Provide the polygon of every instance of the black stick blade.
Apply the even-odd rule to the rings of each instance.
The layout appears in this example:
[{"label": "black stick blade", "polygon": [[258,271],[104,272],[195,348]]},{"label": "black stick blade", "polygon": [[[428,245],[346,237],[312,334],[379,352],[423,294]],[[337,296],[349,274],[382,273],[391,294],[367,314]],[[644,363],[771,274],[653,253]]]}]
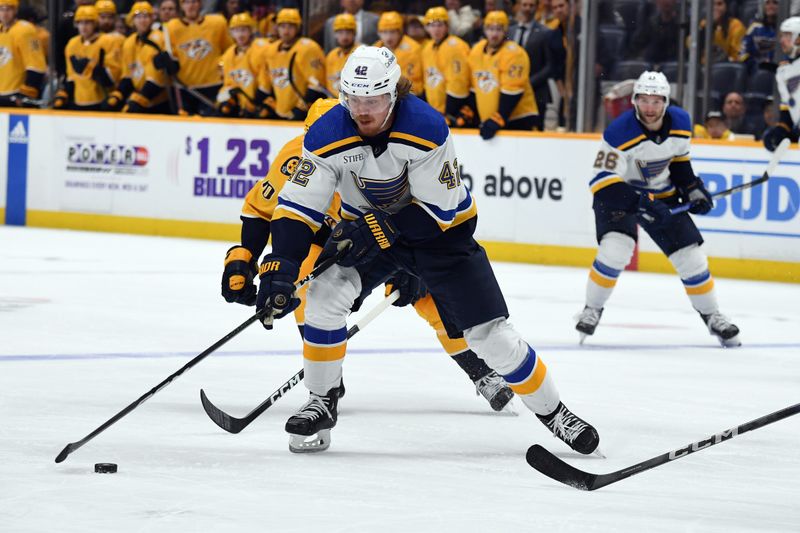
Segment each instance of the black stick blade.
[{"label": "black stick blade", "polygon": [[526,455],[526,459],[529,465],[541,473],[559,482],[580,490],[590,491],[596,488],[595,483],[598,476],[580,470],[568,464],[555,456],[542,446],[535,444],[529,448]]},{"label": "black stick blade", "polygon": [[236,434],[240,432],[245,426],[236,423],[238,421],[214,405],[208,398],[201,388],[200,394],[201,398],[201,402],[205,411],[211,420],[221,428],[228,432]]},{"label": "black stick blade", "polygon": [[73,450],[72,445],[72,443],[68,444],[64,448],[58,455],[55,459],[55,463],[60,463],[64,461],[67,457]]}]

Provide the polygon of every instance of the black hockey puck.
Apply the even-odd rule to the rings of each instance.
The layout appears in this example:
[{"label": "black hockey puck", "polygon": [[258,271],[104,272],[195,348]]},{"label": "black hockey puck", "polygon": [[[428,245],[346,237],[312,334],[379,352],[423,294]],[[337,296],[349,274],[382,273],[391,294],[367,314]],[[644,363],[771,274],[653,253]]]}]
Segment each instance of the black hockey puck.
[{"label": "black hockey puck", "polygon": [[118,465],[114,463],[97,463],[93,466],[96,473],[116,473],[118,469]]}]

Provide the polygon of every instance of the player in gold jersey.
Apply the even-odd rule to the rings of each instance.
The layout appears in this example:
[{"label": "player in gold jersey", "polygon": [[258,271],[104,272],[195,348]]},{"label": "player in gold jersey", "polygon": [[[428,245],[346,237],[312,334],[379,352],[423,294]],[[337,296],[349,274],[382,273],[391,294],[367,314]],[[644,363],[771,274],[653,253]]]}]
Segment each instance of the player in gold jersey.
[{"label": "player in gold jersey", "polygon": [[[257,260],[265,249],[270,236],[270,227],[274,211],[277,206],[279,194],[302,158],[304,134],[289,141],[273,160],[266,177],[255,184],[246,197],[241,215],[241,245],[232,246],[226,253],[221,286],[222,294],[226,301],[251,306],[255,304],[256,294],[254,279],[257,273]],[[451,339],[447,336],[444,326],[431,296],[420,284],[418,278],[405,274],[391,279],[387,291],[397,289],[401,295],[395,306],[413,304],[417,313],[431,325],[444,349],[469,377],[476,387],[476,391],[483,395],[495,411],[500,411],[513,399],[513,393],[504,380],[473,352],[467,346],[463,338]],[[323,224],[315,236],[308,255],[301,265],[298,279],[305,277],[313,268],[330,233],[328,226]],[[320,99],[311,106],[306,118],[306,132],[314,121],[339,103],[336,99]],[[299,331],[303,335],[306,286],[296,293],[302,302],[294,312]],[[341,203],[337,193],[327,211],[328,216],[338,222]],[[344,393],[343,386],[339,392],[340,398]]]},{"label": "player in gold jersey", "polygon": [[116,90],[111,93],[105,103],[104,108],[114,111],[122,110],[126,112],[147,113],[171,113],[166,90],[169,81],[164,73],[153,65],[153,58],[163,50],[163,36],[160,31],[151,29],[154,18],[153,7],[146,1],[137,1],[131,8],[129,13],[135,32],[126,38],[123,44],[121,61],[122,69],[121,78]]},{"label": "player in gold jersey", "polygon": [[276,18],[279,40],[266,47],[263,56],[264,64],[259,81],[258,103],[274,98],[274,109],[280,119],[301,120],[305,117],[309,105],[324,95],[326,91],[321,84],[325,82],[325,56],[320,46],[313,40],[300,36],[302,20],[298,9],[283,8],[279,11]]},{"label": "player in gold jersey", "polygon": [[448,26],[449,18],[447,10],[443,7],[432,7],[425,14],[425,27],[431,38],[423,48],[422,52],[424,76],[425,98],[430,105],[446,117],[450,126],[475,126],[474,102],[470,106],[470,77],[468,61],[469,47],[461,38],[449,34]]},{"label": "player in gold jersey", "polygon": [[180,84],[204,96],[202,100],[182,88],[180,96],[185,112],[191,114],[215,114],[213,103],[222,84],[221,74],[218,65],[222,54],[233,44],[228,32],[226,19],[220,14],[201,15],[201,0],[181,0],[182,18],[171,19],[164,27],[166,51],[156,56],[156,67],[163,69]]},{"label": "player in gold jersey", "polygon": [[46,68],[45,58],[34,25],[27,21],[17,19],[18,0],[0,0],[0,106],[31,106],[31,100],[38,99]]},{"label": "player in gold jersey", "polygon": [[360,44],[355,41],[356,29],[356,22],[354,16],[348,13],[342,13],[335,17],[332,25],[337,45],[337,47],[331,50],[326,57],[326,87],[333,97],[338,97],[339,93],[339,87],[340,73],[347,59],[354,49]]},{"label": "player in gold jersey", "polygon": [[223,87],[218,96],[218,108],[221,115],[228,116],[253,116],[255,111],[254,101],[257,88],[258,68],[258,60],[268,43],[264,38],[254,38],[256,30],[256,23],[248,13],[244,12],[232,16],[229,22],[230,33],[235,43],[223,54],[221,61],[223,72]]},{"label": "player in gold jersey", "polygon": [[95,4],[98,14],[98,22],[99,32],[110,36],[110,42],[121,51],[126,36],[116,31],[117,13],[116,4],[111,0],[98,0]]},{"label": "player in gold jersey", "polygon": [[486,16],[484,22],[485,38],[474,45],[470,52],[469,63],[478,114],[481,122],[480,133],[483,139],[492,139],[500,128],[515,130],[532,130],[538,111],[529,78],[530,70],[530,60],[525,50],[515,43],[506,39],[509,21],[505,11],[490,11]]},{"label": "player in gold jersey", "polygon": [[79,33],[68,42],[64,52],[67,66],[65,87],[58,91],[54,100],[54,108],[69,108],[81,110],[100,110],[108,92],[113,89],[120,74],[120,50],[108,35],[98,33],[98,14],[95,6],[81,6],[75,11],[74,20]]},{"label": "player in gold jersey", "polygon": [[396,10],[382,13],[378,22],[378,33],[381,39],[375,43],[376,47],[386,46],[394,53],[405,77],[412,83],[412,93],[418,96],[423,94],[423,82],[422,51],[421,46],[410,37],[404,34],[404,22],[402,17]]}]

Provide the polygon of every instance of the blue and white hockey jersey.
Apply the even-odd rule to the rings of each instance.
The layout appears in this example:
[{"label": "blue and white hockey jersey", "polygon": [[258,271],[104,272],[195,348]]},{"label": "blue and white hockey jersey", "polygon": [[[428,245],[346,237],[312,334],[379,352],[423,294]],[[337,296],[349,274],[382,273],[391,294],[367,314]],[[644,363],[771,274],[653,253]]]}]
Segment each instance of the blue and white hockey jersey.
[{"label": "blue and white hockey jersey", "polygon": [[796,58],[779,66],[776,73],[776,81],[781,100],[780,105],[781,115],[781,122],[785,121],[785,112],[788,112],[791,119],[791,123],[787,125],[790,130],[800,122],[800,58]]},{"label": "blue and white hockey jersey", "polygon": [[647,136],[642,126],[636,118],[633,109],[624,113],[610,124],[604,132],[602,142],[594,163],[594,174],[589,184],[593,194],[615,183],[626,183],[639,191],[653,194],[658,199],[676,195],[676,189],[670,178],[669,165],[674,162],[690,161],[691,118],[681,107],[669,106],[666,111],[665,121],[669,120],[669,129],[662,133],[663,137],[651,138]]},{"label": "blue and white hockey jersey", "polygon": [[392,215],[412,203],[417,204],[443,231],[476,215],[476,206],[466,186],[462,184],[450,132],[442,116],[421,100],[411,95],[397,101],[395,121],[389,132],[387,148],[376,155],[371,146],[360,137],[348,111],[340,105],[333,108],[313,124],[305,136],[302,159],[291,178],[280,193],[274,219],[285,218],[301,221],[315,231],[320,227],[335,192],[340,194],[342,203],[341,214],[343,219],[356,219],[369,210],[379,210]]}]

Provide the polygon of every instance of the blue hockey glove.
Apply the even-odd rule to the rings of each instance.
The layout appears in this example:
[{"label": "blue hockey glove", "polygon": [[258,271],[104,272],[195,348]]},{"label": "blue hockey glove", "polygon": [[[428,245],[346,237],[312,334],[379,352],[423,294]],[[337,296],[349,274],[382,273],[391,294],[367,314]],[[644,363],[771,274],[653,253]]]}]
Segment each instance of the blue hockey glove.
[{"label": "blue hockey glove", "polygon": [[649,194],[640,194],[637,216],[641,221],[655,228],[659,228],[664,226],[670,221],[671,217],[670,211],[667,205],[659,200],[651,199]]},{"label": "blue hockey glove", "polygon": [[238,245],[230,248],[226,253],[221,286],[224,299],[230,303],[238,303],[249,306],[255,305],[257,291],[253,280],[257,271],[256,263],[248,249]]},{"label": "blue hockey glove", "polygon": [[503,120],[499,113],[495,113],[494,115],[482,123],[479,131],[480,135],[484,140],[488,140],[494,137],[499,130],[505,125]]},{"label": "blue hockey glove", "polygon": [[681,196],[684,202],[691,204],[689,211],[690,213],[703,215],[707,213],[713,208],[714,202],[712,197],[700,179],[696,179],[695,182],[684,189],[680,189]]},{"label": "blue hockey glove", "polygon": [[321,253],[318,263],[335,254],[340,250],[349,247],[349,249],[338,262],[343,267],[353,267],[363,265],[375,259],[380,252],[391,247],[399,235],[398,231],[391,222],[388,216],[378,211],[369,211],[362,217],[353,221],[342,221],[335,226]]},{"label": "blue hockey glove", "polygon": [[403,307],[410,304],[413,305],[427,294],[427,289],[420,278],[403,270],[401,270],[393,275],[386,283],[387,291],[387,296],[395,290],[399,291],[399,298],[392,305],[399,307]]},{"label": "blue hockey glove", "polygon": [[299,265],[292,261],[272,254],[265,256],[259,269],[260,284],[256,301],[256,310],[260,311],[270,305],[271,311],[262,318],[262,323],[266,329],[272,329],[273,320],[281,318],[290,313],[299,306],[300,300],[296,295],[294,284],[299,274]]},{"label": "blue hockey glove", "polygon": [[782,140],[789,137],[790,133],[785,125],[779,124],[768,129],[765,133],[763,138],[763,142],[766,149],[771,152],[774,152]]}]

